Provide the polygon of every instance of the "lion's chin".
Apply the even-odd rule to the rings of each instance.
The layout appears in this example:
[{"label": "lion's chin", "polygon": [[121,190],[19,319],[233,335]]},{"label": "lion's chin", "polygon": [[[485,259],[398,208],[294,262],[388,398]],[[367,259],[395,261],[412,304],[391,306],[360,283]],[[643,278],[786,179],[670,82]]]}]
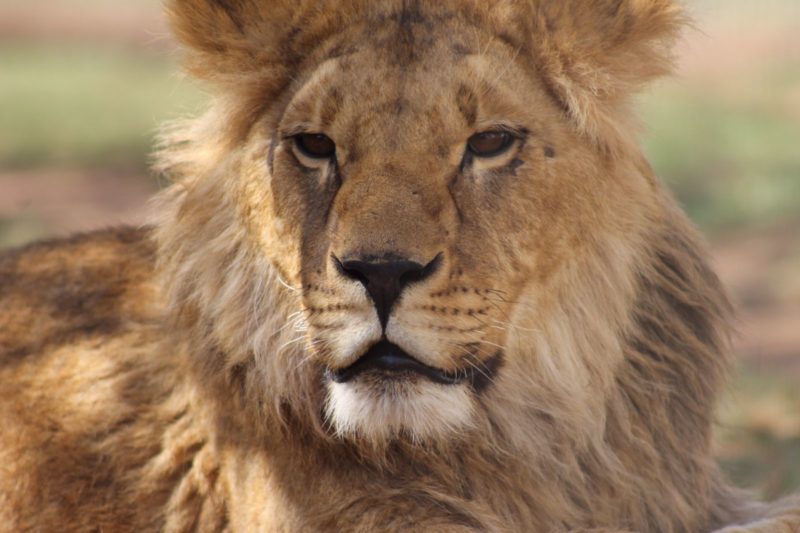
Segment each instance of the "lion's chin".
[{"label": "lion's chin", "polygon": [[447,440],[452,438],[460,432],[465,432],[471,426],[475,405],[474,393],[468,384],[447,385],[435,383],[424,379],[381,379],[366,375],[343,384],[329,380],[326,410],[329,420],[338,435],[344,438],[377,445],[399,438],[404,438],[421,443]]}]

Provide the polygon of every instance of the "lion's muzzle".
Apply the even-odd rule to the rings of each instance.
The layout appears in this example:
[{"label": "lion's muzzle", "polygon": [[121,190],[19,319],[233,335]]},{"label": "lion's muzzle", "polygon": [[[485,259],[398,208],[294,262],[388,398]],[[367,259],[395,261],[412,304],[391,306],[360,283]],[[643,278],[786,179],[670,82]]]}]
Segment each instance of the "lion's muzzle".
[{"label": "lion's muzzle", "polygon": [[425,265],[392,255],[386,255],[376,260],[371,257],[364,259],[352,259],[341,261],[333,254],[332,259],[339,273],[348,278],[364,285],[369,296],[375,305],[382,328],[385,329],[392,307],[406,287],[413,283],[422,281],[432,276],[439,268],[442,262],[441,253]]}]

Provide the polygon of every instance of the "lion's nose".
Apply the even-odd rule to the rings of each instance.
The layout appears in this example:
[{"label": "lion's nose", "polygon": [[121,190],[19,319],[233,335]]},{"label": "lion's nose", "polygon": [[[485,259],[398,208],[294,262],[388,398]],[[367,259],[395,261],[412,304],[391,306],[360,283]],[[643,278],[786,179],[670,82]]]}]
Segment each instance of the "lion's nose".
[{"label": "lion's nose", "polygon": [[361,260],[347,260],[341,261],[335,256],[331,257],[339,272],[346,277],[359,282],[364,285],[376,308],[382,327],[386,327],[391,309],[404,289],[409,285],[423,280],[433,275],[438,268],[442,261],[442,254],[438,254],[435,258],[426,265],[404,259],[383,259],[371,261]]}]

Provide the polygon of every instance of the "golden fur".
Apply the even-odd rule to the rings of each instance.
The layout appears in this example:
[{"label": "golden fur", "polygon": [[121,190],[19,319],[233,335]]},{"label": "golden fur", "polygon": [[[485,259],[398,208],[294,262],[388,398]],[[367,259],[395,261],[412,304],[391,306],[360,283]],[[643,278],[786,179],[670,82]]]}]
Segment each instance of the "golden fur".
[{"label": "golden fur", "polygon": [[[769,506],[751,502],[724,481],[710,453],[712,409],[728,368],[729,305],[692,228],[652,173],[635,141],[627,106],[637,87],[669,71],[671,45],[684,21],[679,5],[671,0],[502,0],[498,2],[387,0],[169,0],[168,8],[176,34],[187,47],[189,71],[212,86],[214,100],[205,117],[171,128],[158,161],[174,182],[156,201],[154,227],[101,232],[14,250],[0,259],[0,531],[630,531],[635,532],[798,531],[800,503],[790,500]],[[435,275],[406,289],[387,322],[386,335],[431,367],[489,373],[482,386],[370,381],[337,388],[324,369],[345,367],[381,336],[375,310],[362,287],[337,273],[330,254],[398,254],[423,264],[440,256]],[[465,156],[464,145],[473,133],[500,126],[512,129],[519,138],[508,153],[487,160]],[[336,165],[304,161],[290,138],[301,131],[323,132],[337,142]]]}]

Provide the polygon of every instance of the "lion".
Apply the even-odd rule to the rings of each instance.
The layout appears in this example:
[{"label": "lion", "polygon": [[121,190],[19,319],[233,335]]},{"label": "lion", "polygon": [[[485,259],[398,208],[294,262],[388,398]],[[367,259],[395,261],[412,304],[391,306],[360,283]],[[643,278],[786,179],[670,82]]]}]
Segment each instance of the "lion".
[{"label": "lion", "polygon": [[426,531],[787,532],[800,530],[800,501],[760,504],[726,483],[711,455],[712,410],[731,363],[728,343],[731,308],[695,231],[651,169],[638,145],[629,102],[640,86],[671,71],[671,47],[687,19],[679,3],[669,0],[500,0],[496,2],[391,0],[168,0],[167,9],[175,33],[185,48],[188,71],[208,86],[213,100],[203,117],[168,127],[156,166],[173,181],[155,200],[152,226],[106,230],[27,246],[3,255],[0,269],[0,531]]}]

